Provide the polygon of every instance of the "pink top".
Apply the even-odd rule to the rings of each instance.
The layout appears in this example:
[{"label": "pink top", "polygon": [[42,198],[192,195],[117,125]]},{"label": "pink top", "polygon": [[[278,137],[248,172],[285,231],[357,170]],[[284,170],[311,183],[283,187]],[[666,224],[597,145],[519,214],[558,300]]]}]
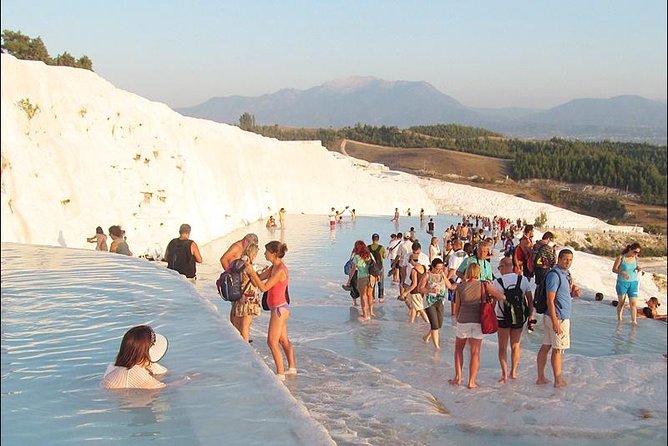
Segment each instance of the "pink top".
[{"label": "pink top", "polygon": [[268,290],[267,299],[267,303],[270,308],[275,308],[287,304],[285,295],[288,284],[288,270],[285,264],[281,264],[280,268],[284,269],[286,276],[286,280],[281,282],[277,282],[273,287]]}]

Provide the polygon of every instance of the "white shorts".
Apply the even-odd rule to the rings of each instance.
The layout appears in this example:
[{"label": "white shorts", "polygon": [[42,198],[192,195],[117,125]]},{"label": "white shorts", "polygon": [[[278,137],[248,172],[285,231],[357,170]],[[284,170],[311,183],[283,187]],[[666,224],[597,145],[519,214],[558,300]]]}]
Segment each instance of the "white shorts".
[{"label": "white shorts", "polygon": [[542,344],[545,345],[550,345],[553,349],[562,350],[570,348],[570,319],[560,320],[559,323],[562,331],[562,335],[557,335],[554,331],[551,317],[545,315],[543,319],[544,333]]},{"label": "white shorts", "polygon": [[484,336],[482,332],[480,323],[461,323],[457,322],[455,332],[456,330],[456,338],[465,339],[470,338],[483,340]]},{"label": "white shorts", "polygon": [[409,294],[409,299],[411,307],[416,311],[420,311],[424,310],[424,302],[422,294],[416,293],[414,294]]}]

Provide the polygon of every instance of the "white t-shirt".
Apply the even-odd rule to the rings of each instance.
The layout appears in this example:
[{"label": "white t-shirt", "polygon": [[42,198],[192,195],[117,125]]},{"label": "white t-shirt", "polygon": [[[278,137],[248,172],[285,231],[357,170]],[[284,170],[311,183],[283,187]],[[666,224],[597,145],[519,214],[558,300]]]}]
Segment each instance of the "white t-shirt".
[{"label": "white t-shirt", "polygon": [[412,246],[413,242],[409,239],[410,240],[405,240],[401,243],[397,249],[397,254],[400,259],[400,266],[408,266],[409,262],[408,261],[409,257],[412,253]]},{"label": "white t-shirt", "polygon": [[[468,254],[462,249],[454,252],[448,257],[448,270],[454,269],[456,272],[466,258],[468,258]],[[458,276],[454,275],[453,277],[455,278]]]},{"label": "white t-shirt", "polygon": [[397,256],[398,250],[398,247],[401,242],[401,240],[399,240],[395,239],[395,240],[391,242],[388,246],[389,258],[392,262]]},{"label": "white t-shirt", "polygon": [[111,362],[105,372],[101,383],[102,387],[108,389],[126,389],[130,388],[145,389],[159,389],[167,386],[152,376],[166,373],[168,369],[154,362],[147,367],[136,365],[129,369],[121,366],[115,366]]},{"label": "white t-shirt", "polygon": [[[499,284],[496,278],[492,281],[494,287],[500,291],[504,293],[504,288],[508,288],[516,286],[518,276],[516,273],[512,272],[501,276],[503,283],[503,287]],[[520,287],[522,291],[523,295],[530,290],[530,283],[526,277],[522,276],[522,279],[520,283]],[[503,310],[500,303],[497,302],[497,305],[495,305],[495,312],[498,320],[504,318]]]},{"label": "white t-shirt", "polygon": [[435,258],[441,258],[441,251],[439,246],[437,245],[431,245],[430,243],[429,248],[429,255],[432,261]]}]

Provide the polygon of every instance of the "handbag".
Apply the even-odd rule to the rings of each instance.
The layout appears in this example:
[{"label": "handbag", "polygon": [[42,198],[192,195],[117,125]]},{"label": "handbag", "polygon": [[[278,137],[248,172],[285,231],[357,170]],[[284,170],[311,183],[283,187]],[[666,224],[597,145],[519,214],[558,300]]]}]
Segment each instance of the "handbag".
[{"label": "handbag", "polygon": [[484,283],[481,283],[481,300],[480,317],[481,329],[483,334],[492,334],[498,332],[498,323],[494,309],[494,303],[490,299],[488,295],[484,291]]},{"label": "handbag", "polygon": [[[267,311],[271,310],[267,303],[268,291],[265,291],[262,296],[262,302],[261,300],[262,309],[266,311]],[[285,295],[286,301],[289,305],[290,303],[290,299],[288,287],[286,287]]]}]

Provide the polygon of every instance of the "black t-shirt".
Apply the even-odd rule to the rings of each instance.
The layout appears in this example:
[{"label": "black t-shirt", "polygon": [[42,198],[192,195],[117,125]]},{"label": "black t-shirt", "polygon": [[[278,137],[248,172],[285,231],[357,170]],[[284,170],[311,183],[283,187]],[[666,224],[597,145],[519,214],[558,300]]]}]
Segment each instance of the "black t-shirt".
[{"label": "black t-shirt", "polygon": [[191,252],[191,248],[192,240],[186,239],[175,238],[168,244],[166,252],[167,268],[175,270],[189,278],[195,278],[196,272],[195,259]]}]

